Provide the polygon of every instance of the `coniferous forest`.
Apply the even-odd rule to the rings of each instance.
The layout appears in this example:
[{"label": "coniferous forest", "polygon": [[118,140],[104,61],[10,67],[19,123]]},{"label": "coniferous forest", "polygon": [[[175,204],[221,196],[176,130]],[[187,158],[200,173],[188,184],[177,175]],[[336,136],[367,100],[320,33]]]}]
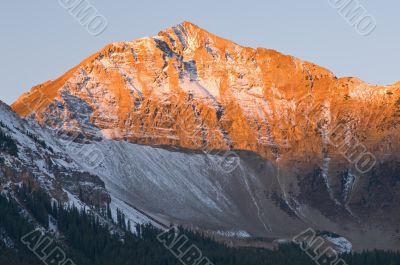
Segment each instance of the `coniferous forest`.
[{"label": "coniferous forest", "polygon": [[[8,135],[0,129],[0,151],[5,152],[11,155],[16,156],[17,156],[18,150],[17,146],[14,140]],[[8,127],[1,122],[0,121],[0,126],[4,128]]]},{"label": "coniferous forest", "polygon": [[[29,214],[44,227],[49,228],[49,216],[56,220],[59,233],[47,235],[54,239],[53,245],[60,247],[76,265],[168,265],[183,264],[156,238],[162,231],[150,225],[136,225],[136,233],[128,232],[127,225],[121,225],[123,217],[121,212],[119,216],[119,224],[115,221],[115,228],[109,226],[106,222],[102,222],[98,216],[85,210],[79,210],[75,207],[66,207],[52,203],[47,195],[40,190],[32,191],[26,186],[16,189],[16,199],[6,196],[0,196],[0,231],[13,241],[13,247],[6,247],[5,243],[0,241],[0,265],[36,265],[43,264],[41,260],[32,253],[21,241],[22,237],[34,229],[33,220],[29,220],[22,211],[21,204],[29,210]],[[185,234],[192,243],[196,245],[209,260],[216,265],[263,265],[311,265],[315,264],[308,256],[295,245],[281,245],[278,249],[272,250],[253,248],[232,248],[217,242],[198,233],[180,229],[180,233]],[[400,265],[400,253],[380,251],[371,251],[355,254],[348,254],[341,257],[350,265]]]}]

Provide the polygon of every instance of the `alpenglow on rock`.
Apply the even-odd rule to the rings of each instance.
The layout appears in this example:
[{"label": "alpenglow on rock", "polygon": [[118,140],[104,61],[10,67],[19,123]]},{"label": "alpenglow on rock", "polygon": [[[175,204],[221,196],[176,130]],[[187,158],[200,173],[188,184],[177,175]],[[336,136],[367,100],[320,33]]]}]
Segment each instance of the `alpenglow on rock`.
[{"label": "alpenglow on rock", "polygon": [[[21,116],[34,119],[43,125],[69,132],[80,132],[85,139],[104,139],[150,146],[173,147],[183,152],[205,150],[237,150],[251,152],[273,167],[266,175],[259,163],[253,165],[245,159],[246,165],[253,168],[262,196],[250,197],[249,201],[256,202],[254,207],[260,227],[271,234],[283,223],[310,224],[317,228],[336,230],[342,234],[352,228],[349,238],[371,247],[364,237],[363,229],[374,227],[377,236],[381,231],[388,234],[387,246],[397,245],[394,232],[399,228],[400,181],[398,175],[400,171],[400,83],[387,86],[370,85],[356,78],[338,78],[332,72],[317,65],[269,49],[244,47],[214,35],[188,21],[162,31],[157,36],[111,44],[89,57],[57,79],[37,86],[17,100],[11,107]],[[268,216],[268,209],[259,206],[268,204],[264,200],[275,205],[289,221]],[[192,216],[180,216],[179,220],[185,222],[193,220]],[[252,189],[243,189],[251,195]],[[159,157],[169,157],[161,152]],[[379,211],[384,207],[386,213]]]}]

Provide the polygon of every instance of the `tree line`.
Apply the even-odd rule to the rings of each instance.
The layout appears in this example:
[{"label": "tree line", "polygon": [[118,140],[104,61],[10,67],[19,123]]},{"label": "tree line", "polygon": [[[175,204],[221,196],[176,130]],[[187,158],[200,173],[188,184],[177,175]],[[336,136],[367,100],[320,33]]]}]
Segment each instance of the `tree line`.
[{"label": "tree line", "polygon": [[[59,234],[49,234],[55,241],[77,265],[177,265],[181,263],[157,238],[162,231],[148,224],[137,225],[131,230],[131,223],[126,223],[125,216],[122,211],[118,210],[117,219],[111,224],[104,221],[99,216],[84,209],[79,209],[74,206],[67,207],[63,205],[52,202],[50,198],[43,190],[33,190],[27,186],[23,186],[16,189],[15,193],[18,200],[43,227],[49,228],[49,215],[55,220]],[[295,245],[282,245],[273,250],[245,247],[229,247],[222,243],[217,242],[199,232],[192,232],[179,227],[179,233],[184,235],[195,245],[216,265],[316,265],[309,257]],[[0,239],[0,264],[15,265],[37,265],[42,263],[26,247],[20,243],[20,238],[33,229],[32,223],[22,214],[20,205],[10,197],[0,196],[0,226],[14,242],[14,248],[7,248]],[[387,251],[367,251],[360,253],[348,254],[341,256],[346,260],[348,265],[400,265],[400,253]],[[134,229],[136,233],[130,233]],[[108,211],[107,216],[111,216]]]}]

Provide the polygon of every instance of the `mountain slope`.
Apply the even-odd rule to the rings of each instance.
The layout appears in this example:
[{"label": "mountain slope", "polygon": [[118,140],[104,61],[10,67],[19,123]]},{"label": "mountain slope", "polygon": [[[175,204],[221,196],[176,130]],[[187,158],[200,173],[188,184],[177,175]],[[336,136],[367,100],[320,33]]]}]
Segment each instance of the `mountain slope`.
[{"label": "mountain slope", "polygon": [[[369,118],[377,113],[383,113],[364,126],[381,126],[385,133],[398,127],[398,122],[382,124],[382,119],[394,116],[400,87],[396,85],[385,87],[372,86],[355,79],[338,79],[330,72],[320,67],[271,50],[246,48],[220,38],[185,21],[185,23],[163,31],[155,37],[141,39],[136,41],[111,44],[90,57],[55,81],[50,81],[36,87],[16,101],[11,107],[24,117],[35,111],[37,120],[42,123],[48,123],[54,127],[68,124],[71,130],[82,130],[86,133],[93,133],[93,127],[98,128],[102,134],[114,139],[127,139],[134,142],[149,144],[168,144],[193,149],[201,149],[205,141],[211,149],[225,149],[232,148],[256,151],[268,159],[277,158],[294,149],[303,152],[302,148],[293,148],[294,144],[303,139],[312,128],[300,128],[304,120],[300,112],[301,103],[318,107],[326,107],[326,115],[330,117],[332,125],[342,121],[356,123],[345,119],[347,115],[356,116],[363,114]],[[368,106],[368,114],[361,109]],[[322,117],[313,117],[316,121]],[[322,142],[321,136],[316,141]]]},{"label": "mountain slope", "polygon": [[[214,230],[241,231],[254,236],[288,237],[303,227],[311,226],[345,235],[359,248],[385,247],[398,248],[400,177],[399,139],[400,117],[400,85],[378,86],[367,84],[355,78],[337,78],[330,71],[311,63],[267,49],[243,47],[214,35],[188,22],[162,31],[156,36],[128,42],[112,43],[88,58],[59,78],[35,87],[16,101],[12,107],[20,116],[36,120],[40,124],[69,135],[77,135],[71,146],[93,150],[98,155],[89,165],[82,163],[82,153],[70,154],[79,166],[102,179],[112,196],[165,221],[183,223]],[[233,166],[227,168],[221,160],[229,150],[236,150],[238,154]]]},{"label": "mountain slope", "polygon": [[[78,147],[73,144],[76,139],[47,128],[40,127],[36,122],[24,120],[17,116],[10,107],[0,101],[0,192],[8,193],[23,184],[30,186],[33,190],[42,189],[47,192],[49,196],[61,204],[74,205],[78,207],[85,207],[98,210],[100,214],[105,212],[107,205],[110,205],[114,218],[116,214],[116,209],[124,207],[123,203],[111,199],[109,192],[105,188],[104,182],[97,176],[84,169],[83,165],[90,165],[91,161],[83,159],[88,158],[87,151],[83,145]],[[132,222],[143,223],[152,222],[147,217],[137,212],[133,209],[129,209]],[[73,154],[79,154],[79,162],[74,160]]]}]

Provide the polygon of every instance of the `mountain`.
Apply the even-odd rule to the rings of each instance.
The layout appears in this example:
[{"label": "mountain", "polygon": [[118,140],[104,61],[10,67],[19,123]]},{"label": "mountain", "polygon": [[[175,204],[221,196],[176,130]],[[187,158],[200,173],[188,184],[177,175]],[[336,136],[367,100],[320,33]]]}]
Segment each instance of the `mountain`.
[{"label": "mountain", "polygon": [[[85,207],[97,209],[102,213],[109,205],[115,218],[118,206],[116,200],[112,201],[109,193],[105,188],[104,182],[97,176],[87,171],[80,165],[81,161],[75,161],[72,155],[77,152],[85,153],[85,149],[79,147],[73,143],[67,135],[62,135],[48,128],[40,127],[36,122],[22,119],[8,106],[0,100],[0,193],[7,193],[18,186],[25,185],[29,186],[34,190],[44,189],[54,199],[61,204],[74,205],[81,208]],[[134,222],[141,223],[152,222],[148,218],[132,209],[131,214],[135,214]]]},{"label": "mountain", "polygon": [[[44,138],[57,142],[61,151],[74,165],[74,169],[95,176],[101,190],[109,195],[110,201],[134,218],[139,213],[145,218],[164,224],[174,223],[210,231],[220,236],[261,237],[272,239],[288,239],[309,227],[324,231],[330,231],[348,238],[355,249],[374,248],[400,249],[399,223],[400,181],[399,135],[400,121],[400,83],[389,86],[370,85],[356,78],[338,78],[331,72],[314,64],[269,49],[244,47],[214,35],[187,21],[174,27],[161,31],[157,36],[126,42],[113,43],[89,57],[57,79],[37,86],[19,98],[11,107],[20,116],[32,124],[39,123],[37,130],[49,132]],[[65,177],[69,185],[76,186],[78,180]]]}]

